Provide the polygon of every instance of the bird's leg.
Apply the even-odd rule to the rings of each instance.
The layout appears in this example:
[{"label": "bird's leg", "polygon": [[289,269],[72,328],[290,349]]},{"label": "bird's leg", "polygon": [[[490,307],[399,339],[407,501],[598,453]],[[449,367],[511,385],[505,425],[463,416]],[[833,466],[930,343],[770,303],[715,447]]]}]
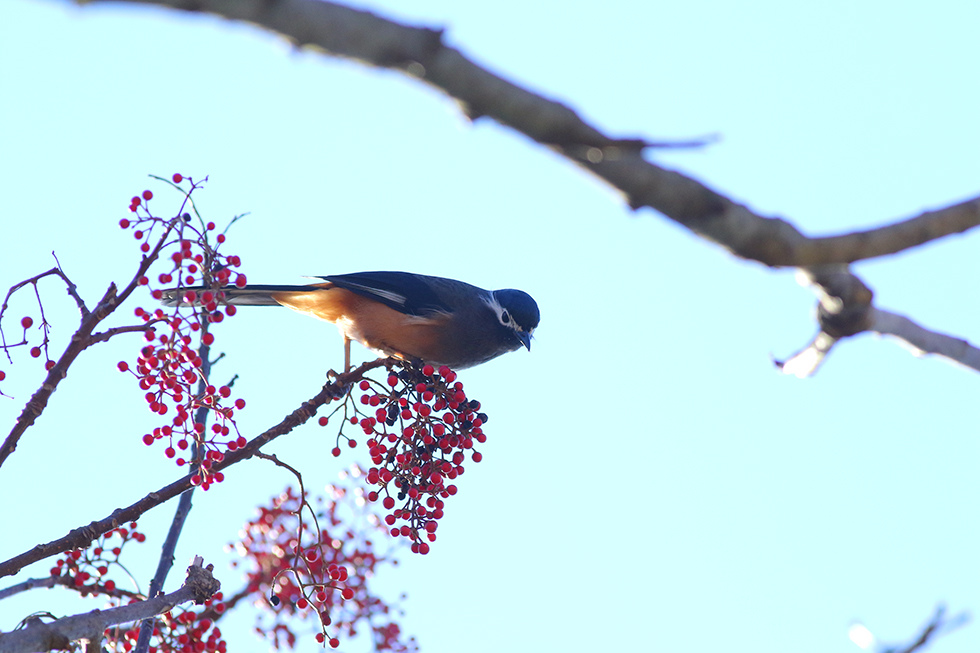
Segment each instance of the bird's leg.
[{"label": "bird's leg", "polygon": [[344,339],[345,363],[345,368],[344,366],[345,374],[351,370],[351,339],[345,336]]}]

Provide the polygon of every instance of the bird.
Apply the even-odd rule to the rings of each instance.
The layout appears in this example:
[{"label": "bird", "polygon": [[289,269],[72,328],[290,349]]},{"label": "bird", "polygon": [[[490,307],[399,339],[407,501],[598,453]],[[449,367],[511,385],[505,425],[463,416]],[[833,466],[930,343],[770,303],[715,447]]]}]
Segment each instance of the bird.
[{"label": "bird", "polygon": [[531,338],[540,321],[539,307],[528,293],[514,289],[486,290],[458,280],[397,271],[373,271],[312,277],[323,281],[307,285],[252,285],[211,288],[177,288],[164,291],[161,299],[165,306],[203,305],[203,292],[211,290],[218,304],[241,306],[283,306],[335,324],[343,337],[345,349],[345,372],[350,370],[350,341],[355,340],[381,355],[458,370],[476,366],[523,347],[530,351]]}]

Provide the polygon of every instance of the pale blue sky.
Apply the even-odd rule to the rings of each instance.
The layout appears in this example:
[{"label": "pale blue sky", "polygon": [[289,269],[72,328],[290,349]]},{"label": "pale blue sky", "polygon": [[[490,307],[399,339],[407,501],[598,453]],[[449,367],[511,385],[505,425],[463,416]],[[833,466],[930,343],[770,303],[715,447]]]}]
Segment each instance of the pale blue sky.
[{"label": "pale blue sky", "polygon": [[[529,291],[543,311],[532,352],[511,354],[461,376],[491,416],[484,462],[469,469],[448,507],[433,552],[379,578],[391,598],[408,591],[403,627],[430,653],[513,651],[714,651],[857,653],[845,631],[858,618],[885,640],[910,637],[941,600],[953,610],[980,610],[976,375],[937,360],[918,360],[891,342],[865,335],[839,346],[814,380],[785,379],[773,370],[769,355],[785,358],[813,336],[813,296],[788,273],[738,261],[647,210],[632,214],[610,191],[558,157],[487,121],[469,125],[446,98],[401,76],[299,51],[248,25],[142,7],[8,0],[0,5],[0,166],[0,287],[52,266],[52,249],[91,303],[134,268],[139,252],[117,225],[134,193],[152,186],[147,174],[211,175],[198,207],[218,224],[245,211],[230,240],[252,282],[299,283],[302,276],[376,269],[402,269]],[[613,134],[664,139],[718,133],[722,141],[697,152],[651,153],[655,160],[687,172],[765,214],[783,216],[813,235],[879,224],[976,195],[980,186],[977,65],[980,6],[974,2],[685,2],[525,3],[503,0],[492,3],[378,1],[362,5],[419,24],[447,27],[447,40],[492,69],[570,104]],[[131,502],[176,477],[176,468],[138,440],[154,422],[134,384],[114,367],[140,348],[136,339],[86,353],[0,474],[4,511],[3,559]],[[224,373],[241,375],[235,389],[250,402],[239,424],[246,436],[264,430],[315,392],[343,352],[334,328],[283,310],[244,310],[219,333]],[[855,267],[885,308],[977,341],[977,234]],[[197,497],[177,565],[197,553],[224,571],[227,588],[238,586],[223,549],[252,511],[292,479],[264,462],[233,467],[224,486]],[[311,424],[276,444],[272,451],[303,468],[309,487],[331,482],[339,469],[325,431]],[[20,360],[8,373],[0,416],[9,425],[41,377],[39,368]],[[36,595],[0,603],[0,630],[37,608],[69,613],[93,607]],[[173,508],[168,504],[142,520],[151,539],[134,567],[148,577]],[[62,348],[71,329],[73,308],[53,282],[45,299]],[[973,625],[942,640],[933,651],[960,653],[980,649],[980,627]],[[223,628],[235,651],[259,650],[247,616]],[[45,573],[46,562],[17,578]]]}]

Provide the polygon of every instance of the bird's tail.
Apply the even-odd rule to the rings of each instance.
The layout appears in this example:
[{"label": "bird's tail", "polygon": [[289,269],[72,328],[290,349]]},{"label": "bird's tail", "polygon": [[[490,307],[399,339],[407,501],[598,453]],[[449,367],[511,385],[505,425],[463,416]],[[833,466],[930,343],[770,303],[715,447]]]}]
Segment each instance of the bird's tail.
[{"label": "bird's tail", "polygon": [[164,290],[160,301],[166,306],[199,306],[204,304],[204,297],[206,293],[213,293],[214,297],[218,304],[242,306],[277,306],[281,305],[273,296],[282,293],[308,292],[319,289],[315,286],[305,285],[248,285],[241,288],[232,286],[221,288],[216,290],[202,287],[173,289]]}]

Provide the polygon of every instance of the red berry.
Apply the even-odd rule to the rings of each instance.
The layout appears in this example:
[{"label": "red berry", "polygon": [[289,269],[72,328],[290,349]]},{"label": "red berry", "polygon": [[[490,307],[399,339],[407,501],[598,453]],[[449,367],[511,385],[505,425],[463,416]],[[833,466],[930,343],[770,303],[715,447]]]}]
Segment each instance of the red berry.
[{"label": "red berry", "polygon": [[49,371],[55,366],[55,362],[50,360],[47,360],[45,364],[45,370]]},{"label": "red berry", "polygon": [[182,175],[179,173],[175,173],[172,177],[174,183],[181,183],[183,179]]},{"label": "red berry", "polygon": [[329,645],[333,648],[338,648],[339,646],[339,639],[335,638],[331,638],[329,641]]},{"label": "red berry", "polygon": [[328,423],[328,418],[325,416],[321,416],[318,420],[318,424],[322,427],[327,425]]},{"label": "red berry", "polygon": [[31,317],[27,316],[27,317],[22,318],[21,323],[22,327],[26,329],[31,327],[33,325],[33,321]]},{"label": "red berry", "polygon": [[331,454],[335,457],[339,457],[341,455],[341,451],[339,447],[335,447],[331,450]]},{"label": "red berry", "polygon": [[30,351],[30,355],[34,358],[38,358],[41,354],[41,350],[40,348],[35,346]]},{"label": "red berry", "polygon": [[128,228],[130,225],[130,221],[124,218],[119,221],[119,223],[120,227],[124,229]]},{"label": "red berry", "polygon": [[422,371],[423,375],[428,376],[432,376],[434,372],[435,371],[433,366],[428,364],[423,367]]},{"label": "red berry", "polygon": [[0,370],[0,381],[4,380],[6,375],[4,371]]},{"label": "red berry", "polygon": [[142,194],[143,199],[148,201],[153,198],[153,193],[149,190],[144,190]]}]

